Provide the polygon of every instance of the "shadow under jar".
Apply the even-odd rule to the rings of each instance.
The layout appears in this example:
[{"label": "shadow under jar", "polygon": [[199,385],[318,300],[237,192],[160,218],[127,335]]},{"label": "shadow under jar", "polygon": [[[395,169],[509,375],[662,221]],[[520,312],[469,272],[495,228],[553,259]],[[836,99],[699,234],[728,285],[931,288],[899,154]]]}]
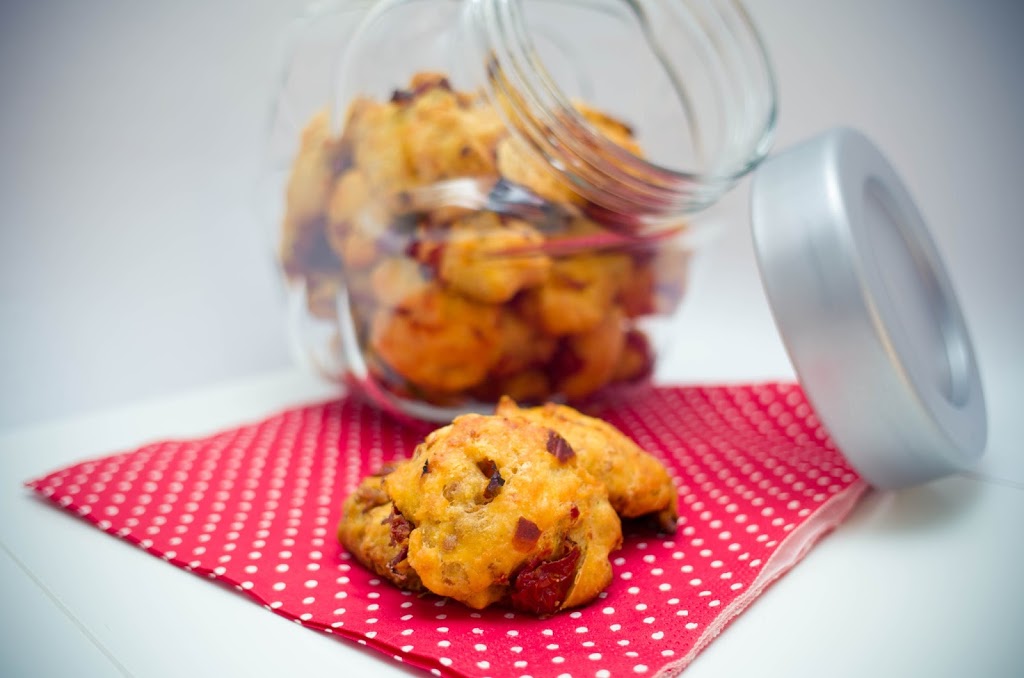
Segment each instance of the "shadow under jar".
[{"label": "shadow under jar", "polygon": [[776,112],[774,82],[760,39],[740,4],[725,0],[382,0],[334,3],[311,12],[294,31],[271,130],[271,174],[280,266],[288,283],[294,344],[299,357],[390,411],[443,422],[464,411],[489,411],[502,394],[524,402],[556,400],[578,403],[646,385],[685,289],[689,261],[704,229],[700,215],[764,158],[770,145]]}]

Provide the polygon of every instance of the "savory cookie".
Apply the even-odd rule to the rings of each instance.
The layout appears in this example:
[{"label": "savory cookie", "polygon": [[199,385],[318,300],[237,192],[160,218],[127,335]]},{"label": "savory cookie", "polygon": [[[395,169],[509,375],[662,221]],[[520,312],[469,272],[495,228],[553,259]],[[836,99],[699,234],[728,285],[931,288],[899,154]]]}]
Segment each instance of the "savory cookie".
[{"label": "savory cookie", "polygon": [[538,614],[548,614],[589,602],[610,583],[612,573],[608,555],[621,545],[621,525],[602,484],[582,468],[570,444],[552,430],[520,418],[464,414],[450,425],[432,432],[417,448],[413,456],[386,475],[367,480],[346,502],[338,537],[361,562],[399,585],[416,590],[418,586],[478,609],[495,603]]},{"label": "savory cookie", "polygon": [[610,424],[602,420],[585,415],[570,407],[551,403],[532,408],[521,408],[510,398],[504,397],[499,403],[496,414],[511,418],[521,418],[549,428],[562,436],[578,455],[579,463],[606,486],[611,504],[621,517],[630,518],[650,515],[656,518],[663,530],[673,531],[678,514],[678,495],[671,478],[663,464]]},{"label": "savory cookie", "polygon": [[373,318],[369,343],[376,354],[412,385],[425,391],[448,393],[474,386],[484,380],[491,367],[500,359],[501,341],[498,324],[500,307],[481,303],[451,292],[433,281],[406,295],[393,308],[379,308]]}]

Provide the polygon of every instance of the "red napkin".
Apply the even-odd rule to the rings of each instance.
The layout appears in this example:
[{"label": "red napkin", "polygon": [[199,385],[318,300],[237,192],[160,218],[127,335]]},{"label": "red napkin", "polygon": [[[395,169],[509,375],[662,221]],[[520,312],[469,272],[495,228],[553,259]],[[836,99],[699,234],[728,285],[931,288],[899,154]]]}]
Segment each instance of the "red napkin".
[{"label": "red napkin", "polygon": [[368,573],[339,546],[334,535],[342,501],[362,476],[388,461],[408,456],[426,431],[398,423],[357,400],[347,399],[293,410],[203,439],[157,442],[129,452],[77,464],[28,483],[37,492],[98,526],[185,570],[230,584],[276,613],[308,627],[355,641],[438,676],[609,676],[670,675],[679,671],[767,586],[801,559],[814,542],[843,519],[866,487],[834,447],[796,385],[768,384],[749,387],[659,388],[603,416],[669,465],[680,493],[680,520],[676,535],[629,534],[621,551],[613,554],[614,580],[598,600],[583,608],[544,619],[500,609],[477,612],[441,597],[408,595]]}]

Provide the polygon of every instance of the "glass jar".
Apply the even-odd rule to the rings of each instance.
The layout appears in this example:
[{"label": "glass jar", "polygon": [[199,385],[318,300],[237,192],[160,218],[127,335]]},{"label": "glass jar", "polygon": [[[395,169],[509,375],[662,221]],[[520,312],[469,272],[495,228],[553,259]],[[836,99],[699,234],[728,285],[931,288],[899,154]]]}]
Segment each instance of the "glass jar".
[{"label": "glass jar", "polygon": [[774,81],[761,41],[740,3],[728,0],[381,0],[336,2],[314,8],[294,29],[273,119],[267,193],[275,225],[278,261],[287,284],[293,344],[300,359],[391,411],[442,422],[463,411],[488,411],[502,394],[527,403],[551,400],[579,402],[623,394],[647,384],[685,290],[689,262],[707,229],[699,215],[763,159],[771,143],[776,111]]}]

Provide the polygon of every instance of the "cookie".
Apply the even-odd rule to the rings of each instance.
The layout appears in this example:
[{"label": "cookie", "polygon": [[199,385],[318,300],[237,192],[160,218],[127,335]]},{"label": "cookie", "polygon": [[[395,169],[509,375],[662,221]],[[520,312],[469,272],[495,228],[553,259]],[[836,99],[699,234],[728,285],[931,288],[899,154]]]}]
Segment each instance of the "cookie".
[{"label": "cookie", "polygon": [[545,281],[551,266],[551,259],[541,251],[544,241],[543,235],[529,224],[517,219],[502,220],[493,212],[479,212],[458,220],[450,226],[439,264],[439,274],[441,281],[465,296],[486,303],[501,304],[510,300],[520,291],[537,285]]},{"label": "cookie", "polygon": [[624,255],[605,253],[586,253],[555,259],[544,284],[528,290],[525,296],[526,307],[534,322],[549,335],[559,336],[589,332],[599,325],[606,317],[624,278],[629,273],[629,260]]},{"label": "cookie", "polygon": [[499,307],[478,303],[452,293],[431,282],[415,293],[408,295],[394,308],[381,308],[374,316],[371,328],[370,345],[377,357],[413,385],[424,390],[450,393],[471,387],[481,382],[500,357],[501,341],[498,328]]},{"label": "cookie", "polygon": [[609,423],[583,414],[568,406],[550,403],[535,408],[520,408],[511,398],[502,398],[495,413],[505,417],[523,419],[554,430],[567,441],[576,453],[580,464],[606,486],[611,504],[622,518],[653,516],[664,531],[674,531],[678,510],[678,495],[668,471],[662,463]]},{"label": "cookie", "polygon": [[346,502],[339,536],[342,542],[366,566],[406,589],[419,586],[477,609],[498,604],[544,616],[592,601],[610,582],[612,575],[609,554],[621,546],[621,525],[602,484],[583,468],[571,446],[558,433],[521,418],[465,414],[427,436],[411,457],[385,476],[367,479]]}]

